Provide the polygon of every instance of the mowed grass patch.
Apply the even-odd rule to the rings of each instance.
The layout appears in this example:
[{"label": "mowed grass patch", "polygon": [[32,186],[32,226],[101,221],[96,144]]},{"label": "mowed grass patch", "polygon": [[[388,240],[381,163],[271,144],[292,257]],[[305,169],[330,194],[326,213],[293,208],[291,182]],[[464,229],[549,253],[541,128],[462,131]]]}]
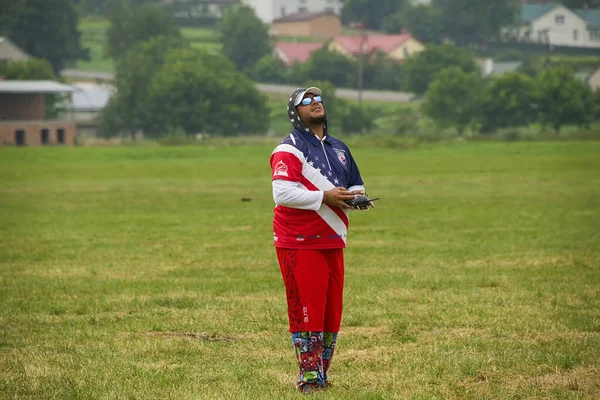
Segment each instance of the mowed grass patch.
[{"label": "mowed grass patch", "polygon": [[[183,399],[298,398],[293,386],[297,371],[287,329],[284,291],[272,246],[270,170],[268,161],[272,145],[186,147],[52,148],[0,148],[0,398],[174,398]],[[594,142],[514,143],[455,143],[403,151],[363,146],[357,138],[352,149],[371,195],[381,197],[373,211],[352,213],[347,261],[344,319],[331,373],[335,388],[316,397],[343,399],[472,399],[513,398],[594,399],[600,396],[600,216],[600,145]]]},{"label": "mowed grass patch", "polygon": [[114,68],[114,62],[112,59],[105,57],[104,53],[106,42],[106,33],[110,26],[108,19],[97,17],[87,17],[79,19],[79,29],[81,33],[81,43],[83,48],[89,49],[89,60],[80,60],[75,63],[75,68],[81,70],[99,72],[113,72]]}]

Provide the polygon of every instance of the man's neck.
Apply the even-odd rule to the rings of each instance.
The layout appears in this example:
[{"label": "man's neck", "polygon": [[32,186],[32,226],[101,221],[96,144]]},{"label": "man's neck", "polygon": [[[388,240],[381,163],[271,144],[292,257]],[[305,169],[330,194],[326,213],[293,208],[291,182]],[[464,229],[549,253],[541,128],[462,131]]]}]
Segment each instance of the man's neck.
[{"label": "man's neck", "polygon": [[324,126],[324,124],[320,124],[312,125],[314,124],[309,124],[308,126],[315,135],[317,136],[322,140],[325,135]]}]

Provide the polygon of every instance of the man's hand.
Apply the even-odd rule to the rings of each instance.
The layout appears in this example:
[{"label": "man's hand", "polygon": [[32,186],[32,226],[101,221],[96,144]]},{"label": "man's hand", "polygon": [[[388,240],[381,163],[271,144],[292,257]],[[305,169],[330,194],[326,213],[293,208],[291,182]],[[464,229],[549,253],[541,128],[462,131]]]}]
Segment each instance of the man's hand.
[{"label": "man's hand", "polygon": [[[363,210],[364,211],[369,209],[370,208],[374,208],[374,204],[373,201],[370,201],[367,205],[355,207],[351,207],[354,208],[355,208],[359,210]],[[356,195],[366,195],[364,190],[355,190],[351,192]]]},{"label": "man's hand", "polygon": [[346,200],[351,200],[355,198],[355,194],[348,192],[346,188],[341,187],[337,187],[330,190],[324,192],[323,199],[323,203],[338,207],[345,209],[352,209],[353,207],[345,203]]}]

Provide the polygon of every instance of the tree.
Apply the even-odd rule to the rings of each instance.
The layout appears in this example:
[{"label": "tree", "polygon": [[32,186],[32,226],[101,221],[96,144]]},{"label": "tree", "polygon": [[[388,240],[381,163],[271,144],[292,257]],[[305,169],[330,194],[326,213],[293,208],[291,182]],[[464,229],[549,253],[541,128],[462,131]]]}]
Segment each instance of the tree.
[{"label": "tree", "polygon": [[561,3],[568,8],[572,10],[574,10],[585,9],[586,7],[591,8],[600,8],[600,0],[562,0]]},{"label": "tree", "polygon": [[251,7],[244,5],[231,7],[226,11],[217,27],[220,34],[223,47],[223,53],[236,67],[238,71],[249,72],[262,57],[272,52],[272,46],[269,35],[269,28],[255,15],[254,11]]},{"label": "tree", "polygon": [[355,61],[337,52],[329,51],[326,47],[313,52],[307,62],[305,63],[303,72],[306,79],[327,81],[332,83],[335,87],[350,87],[354,86],[358,79],[358,67]]},{"label": "tree", "polygon": [[280,83],[285,81],[286,68],[280,59],[270,54],[269,54],[262,57],[255,65],[250,76],[254,79],[259,82]]},{"label": "tree", "polygon": [[535,100],[535,83],[532,78],[522,73],[515,72],[506,74],[491,80],[485,90],[484,98],[482,102],[482,113],[483,125],[482,130],[487,131],[493,131],[502,128],[527,125],[536,119]]},{"label": "tree", "polygon": [[159,72],[153,77],[150,87],[148,99],[148,132],[153,136],[159,136],[172,131],[182,131],[189,135],[204,132],[226,135],[246,134],[266,131],[269,123],[269,111],[266,102],[253,83],[245,75],[236,71],[234,66],[223,56],[210,54],[192,49],[172,51]]},{"label": "tree", "polygon": [[150,83],[154,76],[162,66],[169,51],[181,45],[180,41],[172,37],[157,36],[152,38],[145,42],[135,44],[122,58],[117,61],[115,68],[115,85],[117,89],[116,95],[111,98],[107,107],[102,114],[103,133],[108,137],[113,130],[115,136],[121,131],[127,132],[135,139],[135,132],[148,130],[148,114],[147,101]]},{"label": "tree", "polygon": [[430,84],[436,77],[439,72],[450,66],[456,66],[466,73],[478,71],[478,68],[474,61],[473,57],[469,50],[449,45],[430,45],[426,50],[411,57],[405,63],[403,75],[405,89],[414,93],[420,95],[426,92]]},{"label": "tree", "polygon": [[442,20],[442,15],[440,10],[424,4],[418,4],[406,3],[401,10],[394,14],[386,16],[383,21],[382,27],[385,32],[391,34],[397,34],[401,32],[405,29],[421,41],[427,43],[441,43],[443,39]]},{"label": "tree", "polygon": [[399,90],[401,85],[402,67],[399,63],[387,60],[385,54],[378,51],[369,63],[365,63],[364,70],[364,86],[366,89],[381,90]]},{"label": "tree", "polygon": [[78,28],[78,16],[71,0],[13,0],[0,2],[0,36],[7,36],[16,44],[32,56],[48,60],[57,74],[66,66],[80,59],[85,59],[89,58],[88,50],[81,47],[81,33]]},{"label": "tree", "polygon": [[562,126],[566,124],[576,124],[581,125],[586,123],[588,115],[586,114],[592,93],[590,88],[580,80],[576,78],[572,70],[566,67],[560,66],[544,69],[536,78],[536,102],[538,105],[538,114],[541,123],[552,126],[556,133],[560,132]]},{"label": "tree", "polygon": [[385,17],[396,13],[402,6],[404,2],[403,0],[378,0],[376,6],[374,5],[372,0],[344,0],[344,6],[342,10],[342,21],[346,24],[357,22],[364,24],[367,28],[380,31],[382,22]]},{"label": "tree", "polygon": [[181,34],[179,29],[172,18],[159,7],[150,5],[134,9],[130,7],[126,7],[115,13],[109,18],[110,26],[106,33],[105,55],[116,60],[123,58],[134,46],[141,42],[160,36],[170,38],[175,41],[181,40]]},{"label": "tree", "polygon": [[453,127],[457,129],[459,134],[462,134],[465,128],[471,124],[479,117],[481,96],[482,96],[483,82],[480,74],[476,73],[468,73],[456,66],[443,69],[437,76],[436,80],[431,84],[429,89],[426,94],[422,107],[423,112],[431,118],[442,128]]},{"label": "tree", "polygon": [[57,80],[51,64],[47,60],[39,59],[30,59],[25,61],[16,61],[0,62],[0,76],[8,80]]},{"label": "tree", "polygon": [[496,0],[492,1],[470,0],[432,0],[431,7],[438,9],[441,13],[441,20],[443,32],[452,40],[459,44],[479,44],[483,41],[498,37],[502,28],[513,24],[516,20],[521,4],[519,0]]}]

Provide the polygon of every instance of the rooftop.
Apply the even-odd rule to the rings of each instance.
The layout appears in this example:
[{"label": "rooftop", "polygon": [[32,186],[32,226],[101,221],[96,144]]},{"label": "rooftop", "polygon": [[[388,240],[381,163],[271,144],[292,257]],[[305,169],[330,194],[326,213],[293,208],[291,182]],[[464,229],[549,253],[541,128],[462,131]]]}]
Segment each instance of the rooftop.
[{"label": "rooftop", "polygon": [[593,28],[600,28],[600,9],[589,9],[585,10],[576,10],[576,13],[585,19],[588,25]]},{"label": "rooftop", "polygon": [[275,43],[275,50],[286,65],[291,65],[296,62],[303,63],[307,61],[313,52],[323,47],[323,43],[300,43],[280,42]]},{"label": "rooftop", "polygon": [[33,80],[0,80],[0,93],[36,94],[43,93],[64,93],[75,92],[80,90],[72,86],[49,80],[41,80],[37,81]]},{"label": "rooftop", "polygon": [[72,84],[80,91],[73,93],[72,99],[72,109],[75,111],[98,111],[102,109],[106,106],[114,91],[114,87],[109,85],[100,85],[92,83],[86,83],[80,82]]},{"label": "rooftop", "polygon": [[380,51],[385,53],[389,53],[413,37],[408,32],[400,35],[369,35],[364,38],[357,36],[338,36],[333,39],[342,46],[347,51],[353,55],[361,54],[361,42],[363,45],[363,49],[362,53],[370,53],[374,51]]},{"label": "rooftop", "polygon": [[273,23],[292,22],[310,21],[317,18],[325,16],[337,16],[333,12],[326,11],[322,12],[305,12],[293,14],[288,15],[274,20]]},{"label": "rooftop", "polygon": [[6,37],[0,36],[0,53],[0,60],[25,60],[31,57]]},{"label": "rooftop", "polygon": [[560,4],[550,3],[548,4],[523,4],[521,12],[521,19],[525,22],[529,23],[537,19],[550,11]]}]

